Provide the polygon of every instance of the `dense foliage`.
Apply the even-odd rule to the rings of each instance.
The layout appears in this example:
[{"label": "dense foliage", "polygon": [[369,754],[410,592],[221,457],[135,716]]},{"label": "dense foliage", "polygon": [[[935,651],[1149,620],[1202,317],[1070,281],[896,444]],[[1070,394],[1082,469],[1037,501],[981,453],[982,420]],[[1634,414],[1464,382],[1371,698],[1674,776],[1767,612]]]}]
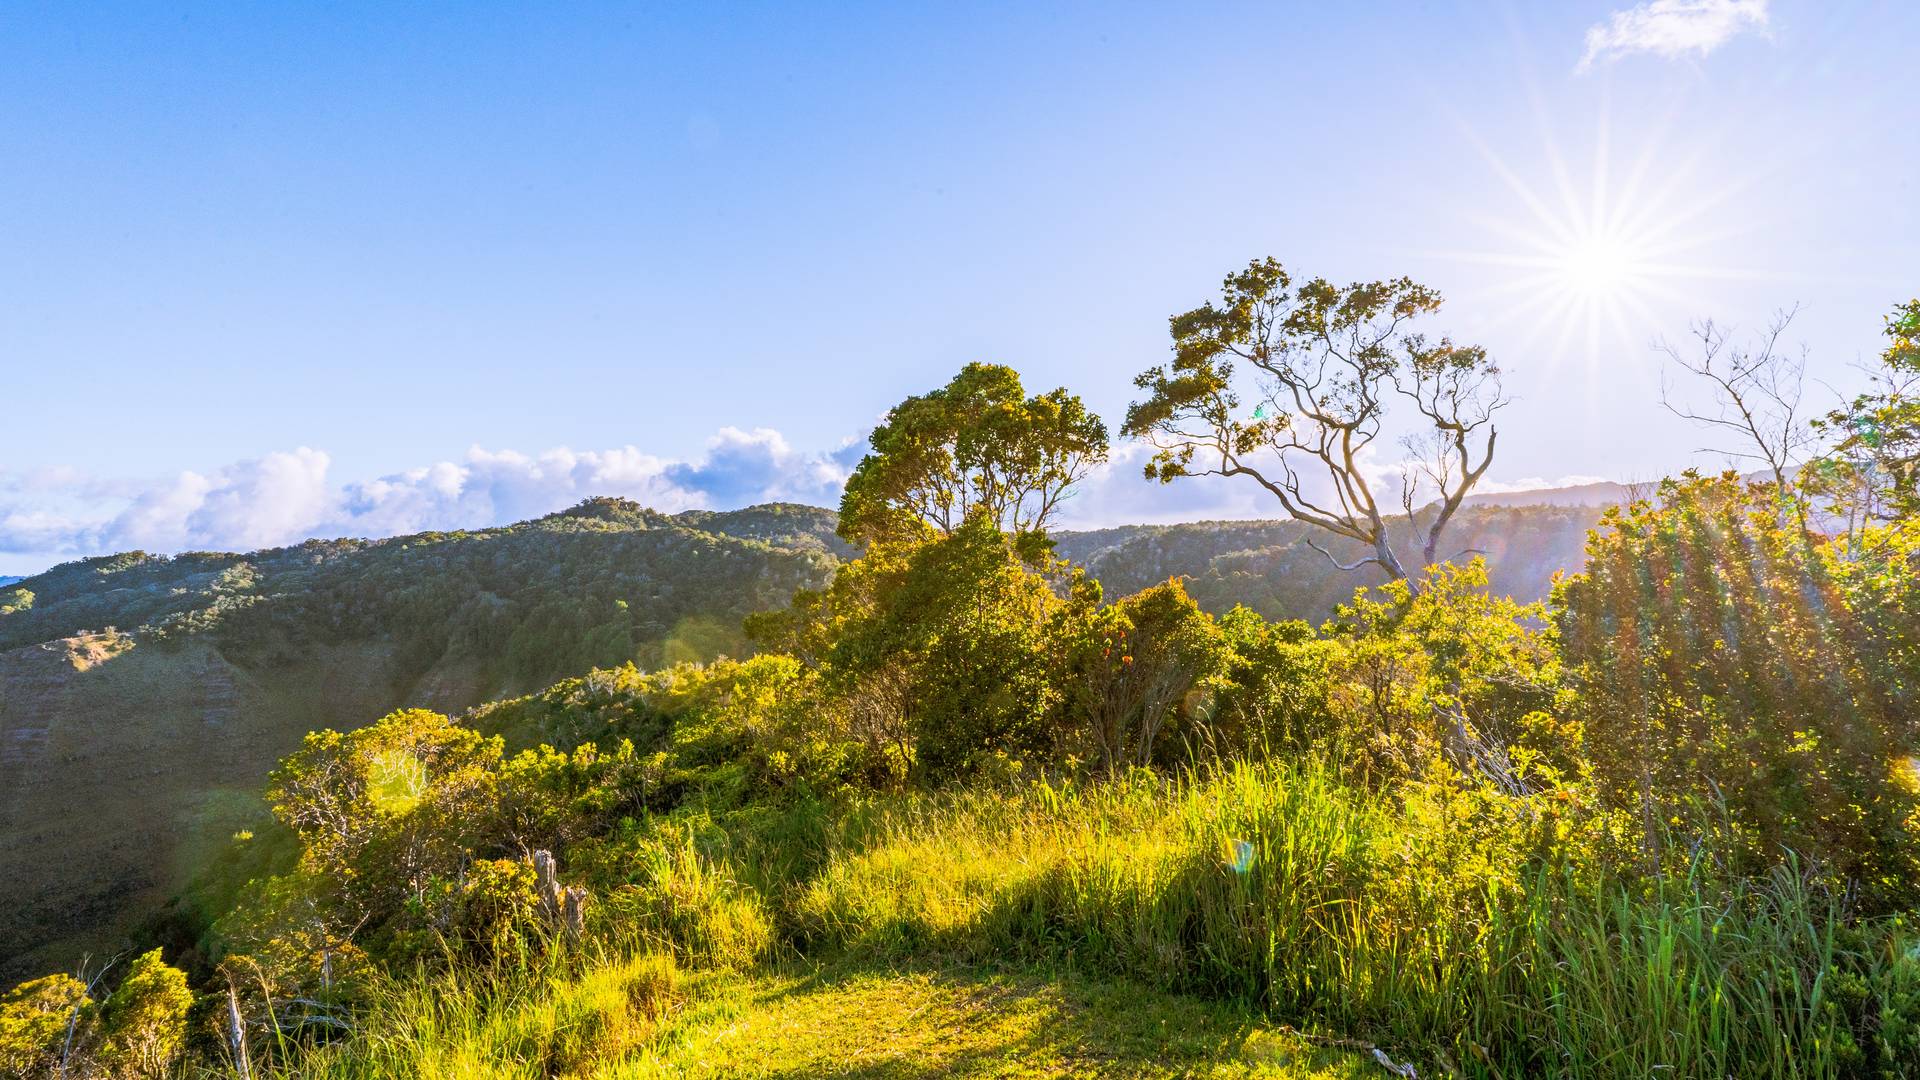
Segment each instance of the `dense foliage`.
[{"label": "dense foliage", "polygon": [[947,535],[978,517],[1013,536],[1044,532],[1074,483],[1108,456],[1105,424],[1064,388],[1028,397],[1016,372],[1005,366],[974,363],[964,369],[944,388],[900,402],[868,437],[872,449],[849,476],[840,509],[839,535],[860,544],[932,534]]},{"label": "dense foliage", "polygon": [[1855,884],[1880,904],[1920,900],[1920,793],[1910,757],[1920,746],[1912,598],[1914,524],[1867,534],[1858,545],[1822,545],[1775,505],[1770,495],[1729,476],[1668,481],[1656,497],[1610,513],[1593,545],[1587,572],[1564,581],[1556,598],[1558,629],[1575,693],[1570,713],[1586,726],[1595,778],[1605,798],[1638,814],[1651,852],[1666,822],[1704,813],[1721,851],[1749,871],[1772,863],[1783,846],[1825,865],[1826,873]]},{"label": "dense foliage", "polygon": [[[762,651],[748,659],[604,668],[459,717],[402,708],[359,730],[314,732],[272,775],[273,826],[237,838],[200,885],[207,917],[174,952],[204,997],[193,1012],[185,975],[147,953],[110,992],[60,977],[26,983],[0,1003],[7,1061],[107,1072],[166,1069],[190,1042],[197,1068],[221,1070],[243,1058],[274,1075],[572,1075],[641,1074],[656,1066],[692,979],[783,965],[1013,965],[1153,983],[1464,1076],[1920,1076],[1920,726],[1920,520],[1906,515],[1828,536],[1785,485],[1689,475],[1603,517],[1587,539],[1585,567],[1538,603],[1504,596],[1482,559],[1440,563],[1351,592],[1324,622],[1273,620],[1244,605],[1216,614],[1174,577],[1111,592],[1026,519],[992,511],[994,467],[960,519],[936,522],[911,506],[914,481],[861,510],[860,555],[746,624]],[[974,416],[912,452],[920,466],[963,443]],[[1028,401],[989,368],[966,372],[1004,388],[1007,406]],[[906,458],[870,457],[872,482]]]},{"label": "dense foliage", "polygon": [[1898,306],[1886,319],[1887,346],[1873,372],[1873,386],[1815,422],[1815,428],[1836,437],[1833,446],[1810,469],[1815,489],[1837,496],[1854,519],[1870,522],[1894,520],[1920,513],[1920,298]]}]

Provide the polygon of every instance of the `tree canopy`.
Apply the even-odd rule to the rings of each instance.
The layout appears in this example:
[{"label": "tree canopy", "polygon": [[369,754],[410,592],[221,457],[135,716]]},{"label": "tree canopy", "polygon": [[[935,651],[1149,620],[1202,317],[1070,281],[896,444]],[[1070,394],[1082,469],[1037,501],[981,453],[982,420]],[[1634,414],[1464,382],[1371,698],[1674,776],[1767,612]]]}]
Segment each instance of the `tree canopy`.
[{"label": "tree canopy", "polygon": [[945,387],[901,401],[870,436],[872,449],[850,476],[840,507],[839,534],[857,544],[921,533],[949,536],[976,513],[987,518],[1002,532],[1014,537],[1043,532],[1076,482],[1108,456],[1106,425],[1064,388],[1028,397],[1017,372],[1003,365],[971,363]]},{"label": "tree canopy", "polygon": [[1815,464],[1822,487],[1829,493],[1841,496],[1867,521],[1889,521],[1920,514],[1920,392],[1920,300],[1916,299],[1897,306],[1887,318],[1885,330],[1888,343],[1873,374],[1874,386],[1814,423],[1837,441],[1828,455]]},{"label": "tree canopy", "polygon": [[[1439,504],[1420,539],[1423,561],[1434,563],[1446,525],[1492,461],[1496,439],[1492,416],[1503,405],[1498,370],[1482,348],[1413,332],[1408,324],[1441,308],[1440,293],[1405,278],[1338,286],[1320,277],[1299,284],[1280,263],[1269,257],[1225,278],[1222,298],[1171,318],[1174,360],[1140,374],[1134,383],[1149,396],[1130,407],[1123,431],[1155,445],[1145,475],[1166,482],[1185,476],[1247,477],[1272,495],[1289,516],[1365,545],[1371,553],[1345,570],[1373,562],[1394,579],[1409,577],[1390,535],[1389,520],[1403,512],[1410,524],[1424,500]],[[1401,442],[1409,456],[1400,469],[1400,492],[1383,496],[1370,472],[1393,396],[1407,399],[1417,419]]]}]

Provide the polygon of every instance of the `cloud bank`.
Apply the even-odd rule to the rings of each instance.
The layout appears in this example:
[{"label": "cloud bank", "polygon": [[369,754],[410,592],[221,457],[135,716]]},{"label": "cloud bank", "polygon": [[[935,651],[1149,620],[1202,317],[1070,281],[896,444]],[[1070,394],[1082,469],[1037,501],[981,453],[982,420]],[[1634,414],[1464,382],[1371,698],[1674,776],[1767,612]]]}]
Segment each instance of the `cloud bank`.
[{"label": "cloud bank", "polygon": [[1628,54],[1646,52],[1673,60],[1688,55],[1705,56],[1742,32],[1764,32],[1769,23],[1768,0],[1652,0],[1632,8],[1614,12],[1607,21],[1586,30],[1586,50],[1577,70],[1586,71],[1598,61],[1609,61]]},{"label": "cloud bank", "polygon": [[0,473],[0,552],[37,557],[39,562],[121,551],[249,550],[291,544],[315,537],[381,537],[421,531],[482,528],[545,515],[595,495],[623,496],[667,512],[775,501],[834,504],[850,468],[865,447],[850,443],[831,453],[801,453],[776,430],[725,428],[717,433],[697,458],[673,461],[628,447],[597,451],[556,448],[536,455],[474,447],[460,461],[443,461],[366,481],[337,483],[330,479],[330,455],[313,447],[279,451],[207,472],[188,471],[153,482],[91,477],[66,468]]}]

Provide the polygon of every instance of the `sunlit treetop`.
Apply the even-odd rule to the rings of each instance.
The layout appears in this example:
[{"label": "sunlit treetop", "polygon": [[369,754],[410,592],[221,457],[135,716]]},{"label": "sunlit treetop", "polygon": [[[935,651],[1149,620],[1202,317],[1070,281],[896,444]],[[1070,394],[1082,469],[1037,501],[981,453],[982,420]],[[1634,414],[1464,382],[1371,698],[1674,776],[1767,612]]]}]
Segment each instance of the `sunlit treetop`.
[{"label": "sunlit treetop", "polygon": [[983,515],[1009,536],[1042,532],[1079,479],[1108,456],[1106,425],[1064,388],[1026,397],[1017,371],[1002,365],[971,363],[944,388],[901,401],[870,436],[872,451],[859,463],[847,483],[840,508],[839,535],[857,544],[917,534],[950,535],[972,516]]},{"label": "sunlit treetop", "polygon": [[[1393,546],[1387,520],[1398,513],[1412,519],[1429,500],[1439,505],[1420,540],[1424,562],[1434,562],[1442,533],[1463,499],[1491,463],[1496,437],[1492,414],[1505,404],[1497,369],[1483,348],[1417,333],[1410,324],[1442,307],[1439,292],[1405,278],[1339,285],[1318,277],[1299,284],[1280,263],[1269,257],[1225,278],[1220,299],[1170,318],[1174,360],[1140,374],[1134,382],[1149,395],[1129,408],[1124,431],[1156,448],[1145,475],[1165,482],[1188,476],[1243,477],[1269,492],[1289,516],[1370,548],[1366,558],[1397,580],[1409,576]],[[1408,458],[1396,493],[1385,489],[1368,473],[1388,416],[1390,400],[1404,399],[1416,415],[1413,432],[1400,440]]]}]

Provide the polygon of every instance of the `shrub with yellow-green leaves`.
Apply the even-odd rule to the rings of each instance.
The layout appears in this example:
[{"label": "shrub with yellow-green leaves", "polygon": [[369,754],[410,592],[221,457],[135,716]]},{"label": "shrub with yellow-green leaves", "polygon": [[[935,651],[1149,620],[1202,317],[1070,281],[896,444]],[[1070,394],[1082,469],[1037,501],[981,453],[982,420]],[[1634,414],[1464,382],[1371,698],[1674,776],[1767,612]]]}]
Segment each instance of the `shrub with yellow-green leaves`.
[{"label": "shrub with yellow-green leaves", "polygon": [[0,997],[0,1075],[27,1077],[48,1074],[66,1057],[71,1047],[69,1031],[77,1027],[83,1034],[91,1031],[97,1012],[84,983],[69,975],[56,974],[24,982]]},{"label": "shrub with yellow-green leaves", "polygon": [[1910,759],[1920,750],[1920,681],[1911,646],[1920,639],[1920,595],[1907,525],[1893,531],[1875,550],[1824,543],[1770,495],[1730,475],[1666,481],[1655,498],[1610,512],[1591,542],[1587,568],[1555,590],[1555,630],[1567,666],[1573,713],[1587,730],[1586,759],[1607,800],[1638,815],[1648,858],[1659,857],[1666,828],[1683,823],[1697,829],[1742,870],[1763,870],[1791,848],[1830,880],[1856,886],[1869,903],[1884,910],[1920,898],[1920,788],[1907,780]]},{"label": "shrub with yellow-green leaves", "polygon": [[105,1043],[100,1056],[117,1075],[158,1078],[167,1075],[185,1047],[188,1013],[194,1001],[184,972],[165,963],[158,948],[135,958],[125,978],[105,1002],[100,1014]]},{"label": "shrub with yellow-green leaves", "polygon": [[94,1002],[85,983],[69,975],[53,975],[23,983],[0,997],[0,1075],[25,1078],[58,1075],[80,1078],[109,1077],[131,1080],[170,1076],[185,1051],[189,1012],[194,1000],[184,972],[166,963],[157,948],[133,958],[117,988],[101,1003]]},{"label": "shrub with yellow-green leaves", "polygon": [[1552,717],[1558,703],[1560,663],[1542,629],[1547,612],[1538,605],[1522,605],[1488,590],[1485,563],[1477,559],[1465,565],[1440,564],[1416,580],[1392,582],[1373,591],[1360,590],[1326,627],[1325,686],[1328,737],[1323,752],[1342,767],[1368,782],[1420,779],[1435,762],[1445,762],[1464,775],[1493,780],[1514,791],[1529,786],[1531,774],[1559,774],[1573,768],[1579,732]]}]

